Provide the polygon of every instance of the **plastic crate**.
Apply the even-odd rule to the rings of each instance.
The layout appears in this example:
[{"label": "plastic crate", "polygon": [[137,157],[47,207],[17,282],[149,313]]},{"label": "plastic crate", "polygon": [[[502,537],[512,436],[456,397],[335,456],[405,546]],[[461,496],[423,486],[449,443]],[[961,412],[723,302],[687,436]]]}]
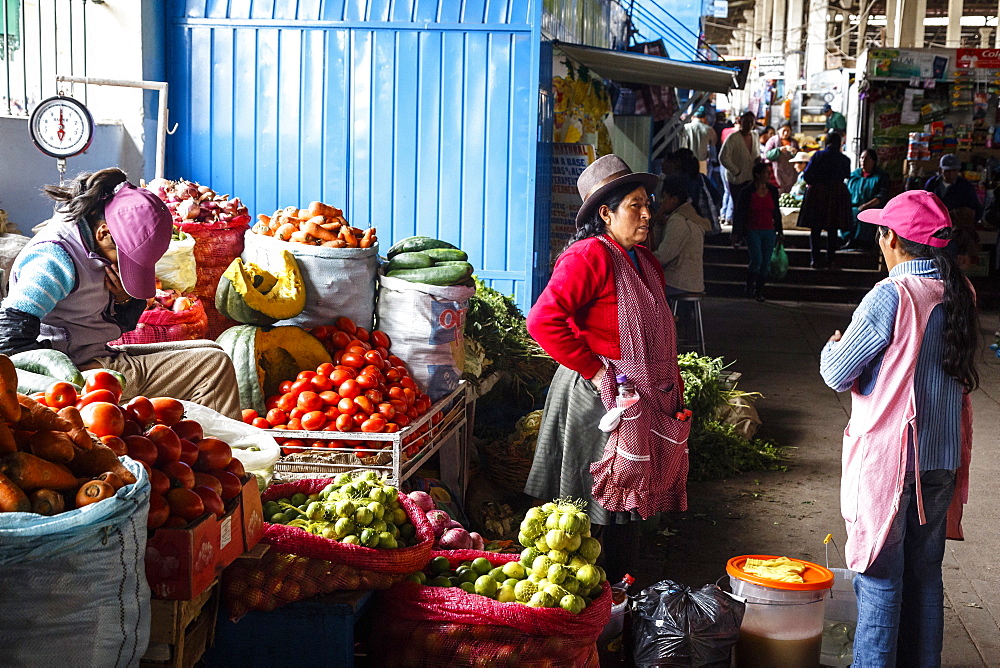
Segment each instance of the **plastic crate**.
[{"label": "plastic crate", "polygon": [[272,612],[250,612],[235,623],[229,621],[224,614],[220,614],[216,631],[215,646],[204,656],[204,664],[209,667],[216,666],[333,666],[349,668],[354,665],[355,625],[365,610],[372,595],[372,591],[352,591],[320,596],[285,605]]},{"label": "plastic crate", "polygon": [[[275,478],[285,480],[334,476],[360,469],[374,470],[384,475],[390,484],[397,485],[410,476],[450,439],[457,438],[460,452],[464,453],[467,446],[466,411],[466,395],[468,384],[462,380],[457,389],[433,404],[426,413],[407,427],[395,433],[377,433],[317,431],[263,430],[277,439],[295,439],[308,443],[303,447],[283,445],[283,453],[291,448],[292,452],[284,455],[274,466]],[[315,441],[324,441],[330,447],[314,448],[307,444]]]}]

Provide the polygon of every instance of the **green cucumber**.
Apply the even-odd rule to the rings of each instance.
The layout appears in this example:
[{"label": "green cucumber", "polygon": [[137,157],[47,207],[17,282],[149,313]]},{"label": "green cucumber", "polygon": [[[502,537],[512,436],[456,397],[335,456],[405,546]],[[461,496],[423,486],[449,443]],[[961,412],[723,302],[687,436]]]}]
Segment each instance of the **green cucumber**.
[{"label": "green cucumber", "polygon": [[441,286],[449,286],[461,283],[469,278],[473,272],[473,266],[468,263],[454,264],[441,264],[428,268],[390,271],[386,275],[390,277],[417,283]]},{"label": "green cucumber", "polygon": [[449,243],[441,240],[423,236],[416,236],[403,239],[392,246],[387,253],[387,258],[391,260],[397,255],[408,252],[418,252],[430,249],[440,249],[442,248],[455,249],[456,247]]},{"label": "green cucumber", "polygon": [[[16,369],[18,384],[17,391],[22,394],[28,395],[40,392],[44,392],[55,383],[60,382],[61,379],[46,375],[35,373],[21,369]],[[82,387],[74,384],[78,392],[82,390]]]},{"label": "green cucumber", "polygon": [[387,271],[391,271],[399,269],[412,269],[427,268],[433,266],[434,261],[429,254],[422,252],[404,252],[393,257],[388,264]]},{"label": "green cucumber", "polygon": [[458,260],[446,260],[442,261],[434,262],[434,266],[465,265],[470,264],[466,261]]},{"label": "green cucumber", "polygon": [[81,387],[84,385],[84,379],[79,370],[69,357],[63,352],[52,349],[45,348],[27,351],[11,355],[10,359],[15,368],[34,373],[52,377],[58,380],[64,380]]},{"label": "green cucumber", "polygon": [[422,251],[434,261],[438,263],[448,261],[467,261],[468,257],[467,253],[459,249],[449,248],[435,248]]}]

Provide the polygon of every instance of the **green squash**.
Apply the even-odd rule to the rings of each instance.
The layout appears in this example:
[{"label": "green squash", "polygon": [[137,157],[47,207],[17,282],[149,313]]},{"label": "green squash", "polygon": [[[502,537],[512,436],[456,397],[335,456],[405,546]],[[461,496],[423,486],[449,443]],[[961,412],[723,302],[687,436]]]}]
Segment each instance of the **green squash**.
[{"label": "green squash", "polygon": [[295,326],[280,326],[268,330],[250,325],[242,325],[228,328],[218,337],[217,342],[231,358],[236,371],[241,408],[251,408],[264,415],[266,398],[279,393],[278,387],[281,382],[294,379],[300,371],[316,369],[320,364],[331,362],[331,356],[320,341],[303,329]]},{"label": "green squash", "polygon": [[306,291],[302,276],[294,257],[287,251],[281,251],[281,265],[273,273],[262,266],[244,261],[236,257],[222,276],[217,287],[215,300],[218,311],[224,316],[241,323],[260,326],[269,326],[278,321],[296,317],[306,305]]}]

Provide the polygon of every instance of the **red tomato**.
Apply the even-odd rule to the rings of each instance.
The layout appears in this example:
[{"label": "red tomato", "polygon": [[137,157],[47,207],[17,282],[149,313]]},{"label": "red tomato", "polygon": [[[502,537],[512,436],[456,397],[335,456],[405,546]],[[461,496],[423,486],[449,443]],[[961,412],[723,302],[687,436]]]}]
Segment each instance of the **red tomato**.
[{"label": "red tomato", "polygon": [[425,413],[429,408],[430,404],[424,400],[418,397],[414,403],[414,408],[421,414]]},{"label": "red tomato", "polygon": [[97,370],[86,379],[83,390],[85,394],[95,390],[102,389],[108,390],[116,396],[114,404],[120,400],[123,390],[120,382],[116,376],[105,370]]},{"label": "red tomato", "polygon": [[274,395],[270,397],[265,401],[265,406],[266,410],[269,410],[275,408],[282,395]]},{"label": "red tomato", "polygon": [[304,410],[296,405],[296,407],[292,408],[287,414],[290,420],[296,418],[301,419],[302,415],[304,415],[307,411]]},{"label": "red tomato", "polygon": [[299,418],[290,418],[287,423],[287,429],[289,430],[298,431],[302,429],[301,422]]},{"label": "red tomato", "polygon": [[390,421],[395,417],[396,411],[394,407],[388,402],[379,403],[377,407],[379,413],[385,420]]},{"label": "red tomato", "polygon": [[338,431],[344,432],[348,432],[353,430],[354,425],[350,415],[346,414],[342,414],[336,418],[335,424]]},{"label": "red tomato", "polygon": [[241,461],[235,457],[233,457],[229,464],[223,469],[235,475],[242,480],[246,475],[245,469]]},{"label": "red tomato", "polygon": [[321,363],[317,368],[317,375],[322,375],[328,377],[330,377],[335,368],[332,363]]},{"label": "red tomato", "polygon": [[116,404],[105,402],[96,402],[85,405],[80,412],[83,422],[87,429],[97,436],[102,437],[110,435],[121,436],[124,430],[124,415]]},{"label": "red tomato", "polygon": [[382,403],[383,399],[383,392],[377,389],[369,389],[363,394],[367,397],[375,404]]},{"label": "red tomato", "polygon": [[162,472],[169,478],[171,487],[182,487],[186,489],[190,489],[194,488],[195,476],[194,470],[189,465],[179,461],[171,462],[159,467]]},{"label": "red tomato", "polygon": [[225,513],[225,508],[220,494],[213,489],[207,486],[195,486],[193,490],[201,499],[203,503],[205,512],[214,514],[217,518],[221,518]]},{"label": "red tomato", "polygon": [[302,417],[301,422],[304,429],[310,431],[317,431],[322,429],[325,425],[327,421],[327,416],[321,411],[314,411],[307,413]]},{"label": "red tomato", "polygon": [[405,395],[403,391],[403,388],[397,385],[392,385],[389,387],[388,394],[390,400],[397,400],[405,402]]},{"label": "red tomato", "polygon": [[373,330],[371,333],[370,339],[377,347],[390,348],[391,346],[391,340],[387,334],[380,330]]},{"label": "red tomato", "polygon": [[387,423],[385,431],[387,433],[395,433],[399,431],[400,425],[393,423]]},{"label": "red tomato", "polygon": [[258,428],[264,429],[268,429],[272,426],[266,419],[262,417],[258,417],[253,420],[252,425]]},{"label": "red tomato", "polygon": [[356,352],[360,352],[362,354],[367,351],[372,349],[371,345],[356,338],[350,341],[347,346],[345,350],[360,349]]},{"label": "red tomato", "polygon": [[324,375],[317,375],[310,379],[313,391],[319,393],[333,389],[334,385],[332,380],[328,377]]},{"label": "red tomato", "polygon": [[47,406],[47,403],[44,392],[38,392],[29,396],[38,403],[42,404],[43,406]]},{"label": "red tomato", "polygon": [[149,499],[149,511],[147,519],[147,529],[155,529],[163,525],[169,516],[170,512],[170,508],[162,493],[151,492]]},{"label": "red tomato", "polygon": [[205,471],[223,469],[229,464],[232,459],[232,451],[229,445],[225,442],[219,439],[213,438],[205,438],[198,442],[198,460],[195,466],[196,470]]},{"label": "red tomato", "polygon": [[344,396],[338,404],[338,410],[345,415],[353,415],[357,410],[357,406],[352,398]]},{"label": "red tomato", "polygon": [[407,410],[408,406],[405,401],[398,399],[390,399],[388,403],[389,403],[396,409],[397,413],[403,413]]},{"label": "red tomato", "polygon": [[79,398],[75,386],[70,383],[64,381],[60,381],[53,384],[45,391],[45,398],[47,406],[58,410],[65,407],[75,405]]},{"label": "red tomato", "polygon": [[330,443],[328,441],[318,440],[314,440],[309,443],[308,447],[312,449],[327,449],[330,447]]},{"label": "red tomato", "polygon": [[385,362],[382,356],[378,351],[370,350],[365,353],[364,357],[367,363],[381,369],[385,366]]},{"label": "red tomato", "polygon": [[404,387],[403,390],[404,399],[408,405],[413,405],[416,399],[416,392],[408,387]]},{"label": "red tomato", "polygon": [[359,387],[366,390],[375,388],[378,384],[378,380],[373,376],[362,373],[357,377],[356,381]]},{"label": "red tomato", "polygon": [[265,418],[269,425],[274,426],[287,423],[288,418],[286,413],[279,408],[269,410]]},{"label": "red tomato", "polygon": [[352,339],[351,335],[343,331],[338,331],[330,339],[333,346],[337,349],[345,349]]},{"label": "red tomato", "polygon": [[357,327],[354,333],[355,338],[363,342],[369,342],[370,336],[368,330],[362,327]]},{"label": "red tomato", "polygon": [[389,355],[388,361],[395,367],[404,367],[405,369],[405,364],[402,359],[395,355]]},{"label": "red tomato", "polygon": [[299,394],[297,401],[297,407],[307,412],[317,411],[322,409],[324,405],[323,401],[316,392],[308,391],[304,391]]},{"label": "red tomato", "polygon": [[319,395],[324,404],[328,406],[335,406],[339,402],[341,397],[337,392],[330,390],[319,393]]},{"label": "red tomato", "polygon": [[274,407],[281,410],[287,414],[297,405],[297,395],[292,393],[288,393],[280,396]]},{"label": "red tomato", "polygon": [[354,426],[354,430],[359,429],[364,422],[369,418],[369,415],[361,412],[356,412],[351,416]]},{"label": "red tomato", "polygon": [[351,319],[341,315],[334,323],[337,328],[353,336],[357,328],[355,324]]},{"label": "red tomato", "polygon": [[279,383],[278,392],[282,394],[285,394],[291,391],[291,389],[293,382],[292,380],[286,380]]},{"label": "red tomato", "polygon": [[251,424],[254,418],[258,417],[257,411],[253,409],[242,409],[242,421],[247,424]]},{"label": "red tomato", "polygon": [[414,420],[416,419],[420,416],[419,415],[415,409],[411,406],[406,410],[406,415],[412,419],[410,420]]},{"label": "red tomato", "polygon": [[158,454],[155,444],[146,437],[139,435],[132,435],[124,438],[127,450],[128,456],[133,459],[140,460],[151,465],[155,464]]},{"label": "red tomato", "polygon": [[[201,424],[194,420],[186,419],[180,421],[170,428],[179,436],[177,437],[196,443],[204,437],[204,433]],[[258,417],[254,410],[254,418]]]},{"label": "red tomato", "polygon": [[309,378],[304,379],[299,379],[293,382],[289,393],[297,397],[301,392],[312,389],[312,384]]},{"label": "red tomato", "polygon": [[353,399],[360,413],[371,414],[374,410],[374,406],[370,399],[364,396],[360,396]]},{"label": "red tomato", "polygon": [[415,392],[419,389],[418,388],[414,380],[408,376],[403,378],[399,381],[401,386],[406,389],[409,389]]},{"label": "red tomato", "polygon": [[281,446],[282,454],[286,455],[293,454],[300,451],[300,449],[304,447],[304,443],[300,440],[294,439],[286,439]]},{"label": "red tomato", "polygon": [[[193,467],[196,463],[198,458],[198,446],[194,443],[186,439],[181,439],[181,450],[180,461],[181,461]],[[266,427],[264,428],[271,428],[264,420]]]},{"label": "red tomato", "polygon": [[335,421],[337,417],[341,414],[337,405],[336,404],[327,406],[323,413],[327,417],[328,421]]},{"label": "red tomato", "polygon": [[117,456],[123,456],[128,454],[126,445],[122,438],[117,436],[110,435],[101,438],[101,440],[105,446],[109,447]]},{"label": "red tomato", "polygon": [[222,492],[222,485],[216,477],[204,472],[195,472],[195,486],[205,486],[212,489],[221,496]]},{"label": "red tomato", "polygon": [[334,328],[330,326],[319,326],[309,330],[312,335],[321,340],[327,339],[330,335]]},{"label": "red tomato", "polygon": [[443,411],[438,411],[432,416],[431,421],[432,424],[435,425],[439,424],[443,419],[444,415]]},{"label": "red tomato", "polygon": [[162,424],[153,425],[144,435],[155,444],[157,448],[158,454],[156,465],[162,468],[163,465],[180,460],[181,452],[181,441],[177,434],[169,427]]},{"label": "red tomato", "polygon": [[361,388],[357,381],[353,379],[350,379],[341,384],[336,392],[343,398],[348,398],[352,399],[361,394]]},{"label": "red tomato", "polygon": [[170,426],[174,425],[182,419],[184,414],[184,406],[176,399],[168,397],[155,397],[150,400],[153,406],[157,422]]},{"label": "red tomato", "polygon": [[208,473],[219,479],[223,489],[222,497],[224,501],[228,501],[240,494],[242,489],[242,483],[235,475],[224,470],[215,470]]},{"label": "red tomato", "polygon": [[143,430],[156,420],[155,410],[151,401],[147,398],[143,396],[136,396],[124,405],[126,416],[131,418],[141,426]]},{"label": "red tomato", "polygon": [[356,374],[349,371],[345,368],[341,367],[342,368],[336,368],[330,376],[330,378],[334,386],[338,387],[346,381],[355,378]]},{"label": "red tomato", "polygon": [[338,350],[332,353],[332,362],[335,366],[340,364],[343,351]]},{"label": "red tomato", "polygon": [[200,496],[189,488],[177,488],[169,491],[165,497],[168,504],[171,514],[189,522],[199,517],[205,513],[205,509],[204,504]]},{"label": "red tomato", "polygon": [[316,371],[309,370],[305,370],[298,373],[296,380],[308,380],[317,375]]},{"label": "red tomato", "polygon": [[[389,349],[381,346],[377,346],[373,349],[376,351],[382,356],[383,360],[387,360],[389,355]],[[387,361],[386,363],[387,367],[391,366]]]},{"label": "red tomato", "polygon": [[140,435],[144,432],[144,428],[137,422],[129,417],[125,417],[124,428],[121,437],[124,438],[131,435]]},{"label": "red tomato", "polygon": [[359,354],[355,352],[345,352],[341,357],[342,364],[350,367],[359,369],[365,365],[363,354]]},{"label": "red tomato", "polygon": [[166,474],[157,469],[151,469],[149,476],[152,491],[157,494],[166,494],[171,487],[170,481]]},{"label": "red tomato", "polygon": [[368,419],[361,426],[362,432],[373,433],[378,433],[383,431],[386,427],[386,422],[384,418],[380,416],[376,416]]},{"label": "red tomato", "polygon": [[397,412],[392,420],[401,428],[405,428],[410,424],[411,420],[406,414],[404,408],[404,412]]},{"label": "red tomato", "polygon": [[98,402],[110,403],[116,405],[118,400],[113,393],[107,390],[99,389],[80,396],[75,406],[80,409],[91,403]]}]

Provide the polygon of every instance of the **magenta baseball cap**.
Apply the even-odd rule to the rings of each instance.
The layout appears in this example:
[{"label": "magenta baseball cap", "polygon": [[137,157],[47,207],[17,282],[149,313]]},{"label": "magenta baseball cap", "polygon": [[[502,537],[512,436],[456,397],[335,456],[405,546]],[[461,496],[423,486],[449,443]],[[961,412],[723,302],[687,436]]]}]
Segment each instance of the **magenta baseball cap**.
[{"label": "magenta baseball cap", "polygon": [[950,214],[939,198],[931,192],[920,190],[910,190],[902,193],[891,199],[883,209],[868,209],[858,213],[858,219],[865,222],[886,227],[893,230],[900,236],[910,241],[938,248],[942,248],[948,245],[949,239],[934,237],[940,230],[951,227]]},{"label": "magenta baseball cap", "polygon": [[123,287],[134,298],[147,299],[155,296],[156,264],[169,247],[173,225],[172,218],[166,206],[154,193],[124,181],[117,186],[114,194],[105,204],[104,216],[113,240],[117,247],[119,271]]}]

